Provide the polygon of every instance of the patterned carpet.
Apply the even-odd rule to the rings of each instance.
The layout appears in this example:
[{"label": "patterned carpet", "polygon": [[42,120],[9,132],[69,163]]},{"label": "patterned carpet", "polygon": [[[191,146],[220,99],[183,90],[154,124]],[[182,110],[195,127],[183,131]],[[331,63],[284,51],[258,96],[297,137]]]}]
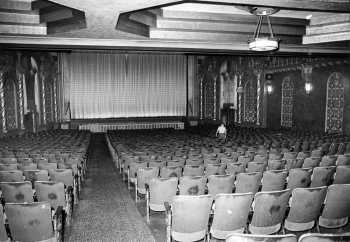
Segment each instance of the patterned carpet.
[{"label": "patterned carpet", "polygon": [[103,135],[97,134],[92,137],[92,148],[88,164],[88,174],[87,179],[84,184],[79,203],[74,212],[74,216],[72,225],[67,234],[65,241],[73,242],[80,241],[113,241],[117,242],[121,241],[126,242],[155,242],[155,240],[146,224],[145,220],[140,215],[128,191],[119,174],[115,170]]}]

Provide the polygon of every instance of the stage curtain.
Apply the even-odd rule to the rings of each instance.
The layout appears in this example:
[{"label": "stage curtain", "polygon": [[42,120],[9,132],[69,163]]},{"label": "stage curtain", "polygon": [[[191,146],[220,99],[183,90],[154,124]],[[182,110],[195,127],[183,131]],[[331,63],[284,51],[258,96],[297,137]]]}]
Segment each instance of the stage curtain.
[{"label": "stage curtain", "polygon": [[167,116],[183,116],[186,112],[186,64],[184,55],[137,54],[82,52],[74,52],[61,55],[63,65],[62,72],[63,77],[64,99],[65,105],[69,103],[72,119],[78,119],[124,117],[144,117]]}]

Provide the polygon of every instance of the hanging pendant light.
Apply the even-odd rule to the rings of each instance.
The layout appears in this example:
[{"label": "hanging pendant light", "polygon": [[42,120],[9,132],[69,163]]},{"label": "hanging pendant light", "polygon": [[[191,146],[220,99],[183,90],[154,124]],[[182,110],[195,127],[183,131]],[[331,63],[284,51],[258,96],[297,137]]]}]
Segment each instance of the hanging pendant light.
[{"label": "hanging pendant light", "polygon": [[[253,38],[248,41],[249,47],[250,50],[255,51],[273,51],[278,49],[279,47],[279,39],[274,37],[274,36],[269,16],[277,12],[279,10],[277,9],[271,8],[267,8],[253,7],[255,8],[250,8],[250,12],[255,15],[258,16],[258,21],[254,34]],[[269,36],[260,37],[261,28],[263,23],[263,18],[266,17],[269,32]]]}]

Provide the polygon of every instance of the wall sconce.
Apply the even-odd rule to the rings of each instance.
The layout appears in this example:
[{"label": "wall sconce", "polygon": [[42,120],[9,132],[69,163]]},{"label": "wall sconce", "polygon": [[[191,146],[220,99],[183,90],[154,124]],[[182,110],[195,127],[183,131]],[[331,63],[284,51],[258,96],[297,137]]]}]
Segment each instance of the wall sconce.
[{"label": "wall sconce", "polygon": [[273,86],[271,82],[272,81],[267,81],[266,84],[266,88],[267,92],[269,95],[272,94],[273,90]]},{"label": "wall sconce", "polygon": [[265,84],[268,95],[272,94],[273,90],[274,89],[271,81],[272,79],[272,75],[271,73],[267,73],[265,76],[266,83]]},{"label": "wall sconce", "polygon": [[245,93],[244,92],[244,90],[242,86],[238,86],[240,87],[237,87],[237,91],[235,91],[239,94]]},{"label": "wall sconce", "polygon": [[311,65],[307,64],[303,64],[302,67],[302,77],[305,81],[305,90],[307,95],[309,95],[313,89],[312,80],[312,73],[313,67]]},{"label": "wall sconce", "polygon": [[306,82],[305,85],[305,90],[307,95],[309,95],[311,92],[313,88],[313,86],[311,82]]}]

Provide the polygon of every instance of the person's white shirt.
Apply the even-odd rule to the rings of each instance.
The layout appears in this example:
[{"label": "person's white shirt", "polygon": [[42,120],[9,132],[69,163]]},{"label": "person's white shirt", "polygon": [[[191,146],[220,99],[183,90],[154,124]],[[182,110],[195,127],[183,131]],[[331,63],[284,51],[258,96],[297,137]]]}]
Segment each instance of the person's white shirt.
[{"label": "person's white shirt", "polygon": [[227,130],[225,126],[223,124],[219,126],[217,130],[216,135],[221,134],[225,134],[226,135]]}]

